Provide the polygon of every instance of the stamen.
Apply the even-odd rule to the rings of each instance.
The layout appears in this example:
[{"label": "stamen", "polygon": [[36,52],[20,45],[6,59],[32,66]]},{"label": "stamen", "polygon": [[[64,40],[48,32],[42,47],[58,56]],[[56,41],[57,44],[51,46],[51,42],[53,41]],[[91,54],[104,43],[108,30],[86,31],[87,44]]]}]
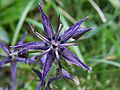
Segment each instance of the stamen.
[{"label": "stamen", "polygon": [[59,36],[58,41],[61,41],[61,37],[60,38]]},{"label": "stamen", "polygon": [[53,35],[52,40],[55,40],[55,37]]},{"label": "stamen", "polygon": [[52,49],[50,48],[46,50],[41,54],[36,57],[37,58],[41,57],[47,53]]},{"label": "stamen", "polygon": [[63,26],[64,25],[60,24],[58,30],[56,34],[56,40],[58,38]]},{"label": "stamen", "polygon": [[46,38],[37,32],[36,33],[32,26],[30,23],[29,25],[32,31],[37,37],[43,41],[48,42],[49,42]]},{"label": "stamen", "polygon": [[14,46],[10,46],[10,48],[18,48],[23,46],[21,45],[18,45]]},{"label": "stamen", "polygon": [[60,44],[63,44],[64,42],[65,41],[61,41],[60,39]]},{"label": "stamen", "polygon": [[56,59],[59,60],[60,58],[57,50],[55,50]]},{"label": "stamen", "polygon": [[79,44],[73,43],[65,43],[60,45],[67,46],[77,46]]},{"label": "stamen", "polygon": [[12,53],[10,53],[9,56],[11,56],[18,55],[18,51]]}]

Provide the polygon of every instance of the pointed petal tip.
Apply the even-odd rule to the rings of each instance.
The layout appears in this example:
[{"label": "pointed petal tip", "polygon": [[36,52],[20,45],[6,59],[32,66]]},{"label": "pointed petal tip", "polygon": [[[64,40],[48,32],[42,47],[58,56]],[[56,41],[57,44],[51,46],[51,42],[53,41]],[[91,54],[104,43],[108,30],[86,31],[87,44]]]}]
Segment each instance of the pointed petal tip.
[{"label": "pointed petal tip", "polygon": [[85,18],[88,19],[90,17],[88,16]]},{"label": "pointed petal tip", "polygon": [[41,3],[38,4],[40,11],[42,10],[43,12]]},{"label": "pointed petal tip", "polygon": [[85,67],[82,67],[83,69],[88,71],[89,73],[93,73],[92,68],[90,67],[91,68],[87,67],[84,63]]},{"label": "pointed petal tip", "polygon": [[92,30],[94,28],[91,27],[89,28],[86,29],[88,30]]},{"label": "pointed petal tip", "polygon": [[24,34],[26,36],[28,32],[26,30]]},{"label": "pointed petal tip", "polygon": [[43,4],[39,2],[38,4],[41,8],[42,5]]},{"label": "pointed petal tip", "polygon": [[89,73],[93,73],[92,68],[91,67],[87,69]]},{"label": "pointed petal tip", "polygon": [[[87,33],[86,32],[94,29],[91,27],[90,28],[83,28],[84,30],[83,29],[83,33]],[[81,28],[81,29],[82,29],[82,28]]]},{"label": "pointed petal tip", "polygon": [[84,18],[80,21],[84,21],[83,22],[87,20],[89,17],[90,16],[88,16]]},{"label": "pointed petal tip", "polygon": [[38,3],[39,6],[41,6],[41,3]]},{"label": "pointed petal tip", "polygon": [[93,30],[97,30],[97,27],[90,27],[92,31]]},{"label": "pointed petal tip", "polygon": [[80,83],[79,78],[75,76],[74,78],[74,82],[77,86],[81,84]]},{"label": "pointed petal tip", "polygon": [[73,79],[74,83],[76,83],[76,79],[74,77]]},{"label": "pointed petal tip", "polygon": [[38,85],[36,90],[41,90],[43,83],[41,81]]}]

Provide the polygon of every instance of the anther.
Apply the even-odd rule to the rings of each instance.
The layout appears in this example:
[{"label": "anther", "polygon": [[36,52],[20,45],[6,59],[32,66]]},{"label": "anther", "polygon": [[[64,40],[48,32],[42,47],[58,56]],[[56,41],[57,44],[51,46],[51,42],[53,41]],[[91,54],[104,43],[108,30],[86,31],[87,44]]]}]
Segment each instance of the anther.
[{"label": "anther", "polygon": [[64,42],[65,41],[61,41],[60,44],[63,44]]},{"label": "anther", "polygon": [[53,36],[52,39],[55,40],[55,36]]},{"label": "anther", "polygon": [[65,49],[63,48],[59,49],[62,51]]},{"label": "anther", "polygon": [[45,46],[48,46],[47,42],[46,44],[45,42]]},{"label": "anther", "polygon": [[59,36],[58,41],[61,41],[61,38]]},{"label": "anther", "polygon": [[47,39],[50,41],[53,39],[49,38]]}]

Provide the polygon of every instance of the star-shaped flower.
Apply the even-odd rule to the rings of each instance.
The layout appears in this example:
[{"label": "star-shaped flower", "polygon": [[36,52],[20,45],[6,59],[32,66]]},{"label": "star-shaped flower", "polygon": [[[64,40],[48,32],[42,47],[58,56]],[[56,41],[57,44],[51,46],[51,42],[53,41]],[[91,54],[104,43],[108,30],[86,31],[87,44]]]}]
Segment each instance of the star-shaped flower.
[{"label": "star-shaped flower", "polygon": [[[22,57],[27,53],[24,52],[23,54],[19,54],[18,52],[19,51],[14,48],[10,49],[10,47],[8,47],[0,41],[0,48],[1,48],[5,51],[6,55],[7,56],[3,56],[4,58],[4,59],[0,61],[0,67],[3,67],[5,64],[10,63],[11,65],[11,71],[12,75],[10,76],[12,76],[13,84],[11,88],[11,90],[16,90],[16,66],[17,62],[30,63],[32,63],[35,57],[30,58],[26,59],[26,57]],[[17,45],[22,45],[24,43],[24,39],[26,35],[26,32],[18,43]]]},{"label": "star-shaped flower", "polygon": [[[56,69],[56,75],[55,76],[50,76],[50,77],[48,81],[47,84],[46,84],[46,81],[44,82],[44,86],[47,86],[45,87],[46,88],[46,90],[51,90],[50,85],[53,81],[56,81],[62,79],[62,78],[67,78],[67,79],[70,79],[73,80],[73,77],[63,67],[59,68]],[[39,70],[32,68],[32,69],[39,78],[40,80],[42,79],[42,73]],[[38,88],[38,90],[40,89]],[[45,84],[46,84],[46,85]]]},{"label": "star-shaped flower", "polygon": [[[41,81],[39,85],[38,86],[37,90],[41,90],[40,89],[43,85],[50,70],[54,62],[59,68],[60,68],[60,67],[59,63],[60,65],[61,59],[62,57],[66,59],[66,60],[72,64],[74,64],[74,65],[82,67],[83,69],[87,69],[90,73],[91,72],[93,71],[88,67],[74,54],[69,50],[65,47],[68,46],[74,46],[77,44],[73,43],[68,43],[68,41],[70,38],[74,38],[77,39],[82,35],[88,31],[92,29],[90,28],[80,28],[80,26],[88,17],[85,18],[76,23],[67,30],[66,30],[64,34],[60,35],[60,31],[62,30],[62,24],[60,24],[58,30],[56,34],[48,18],[45,14],[40,4],[39,5],[40,13],[42,17],[42,21],[44,29],[45,36],[43,36],[34,30],[32,26],[30,25],[32,31],[38,38],[42,40],[42,42],[33,42],[27,43],[20,45],[14,46],[17,48],[21,48],[22,46],[22,48],[19,53],[23,54],[22,53],[28,50],[33,50],[31,49],[38,50],[43,50],[44,52],[40,55],[38,57],[46,56],[44,60],[42,60],[44,65],[43,66],[41,76]],[[63,75],[65,75],[63,74],[68,72],[63,69],[60,69],[63,72],[65,72],[61,74]]]}]

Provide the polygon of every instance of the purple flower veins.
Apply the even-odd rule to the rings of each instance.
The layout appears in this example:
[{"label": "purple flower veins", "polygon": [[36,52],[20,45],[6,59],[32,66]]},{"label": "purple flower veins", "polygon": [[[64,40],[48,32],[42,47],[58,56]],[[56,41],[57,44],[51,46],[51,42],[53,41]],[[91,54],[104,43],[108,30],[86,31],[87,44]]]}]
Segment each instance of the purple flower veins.
[{"label": "purple flower veins", "polygon": [[[62,24],[60,24],[58,30],[56,34],[54,30],[52,27],[48,18],[43,11],[43,10],[40,4],[39,5],[40,13],[42,17],[42,21],[44,29],[45,37],[40,34],[34,30],[32,26],[29,24],[33,33],[40,39],[43,41],[41,42],[36,42],[23,44],[22,46],[15,46],[18,47],[23,47],[23,49],[19,52],[21,53],[25,51],[26,50],[34,49],[37,50],[43,50],[44,52],[40,55],[39,55],[40,57],[46,55],[46,58],[44,60],[41,76],[41,81],[39,85],[38,86],[37,90],[41,90],[40,89],[43,85],[48,74],[51,68],[53,63],[54,63],[60,68],[61,68],[60,61],[62,57],[66,59],[66,60],[72,64],[82,67],[83,69],[87,69],[90,73],[91,72],[93,71],[85,65],[78,57],[66,48],[66,46],[73,46],[77,45],[74,43],[70,43],[66,42],[71,38],[74,38],[80,36],[86,32],[92,29],[90,28],[79,28],[80,26],[88,17],[87,17],[76,23],[71,27],[67,30],[66,30],[64,34],[60,35],[60,31],[62,30]],[[62,72],[67,73],[67,72],[63,70]]]}]

